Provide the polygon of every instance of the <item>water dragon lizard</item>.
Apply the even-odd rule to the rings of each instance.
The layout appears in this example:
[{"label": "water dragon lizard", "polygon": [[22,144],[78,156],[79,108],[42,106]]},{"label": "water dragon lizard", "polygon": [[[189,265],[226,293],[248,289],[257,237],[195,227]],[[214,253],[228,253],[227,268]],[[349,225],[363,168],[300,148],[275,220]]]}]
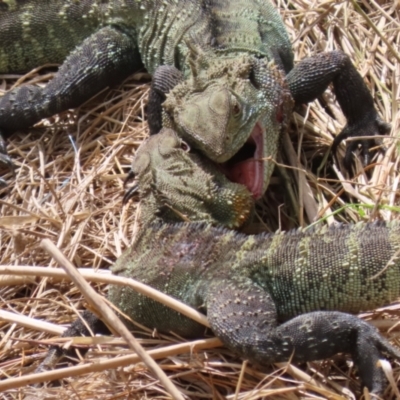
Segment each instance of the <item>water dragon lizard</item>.
[{"label": "water dragon lizard", "polygon": [[[0,98],[0,134],[4,138],[14,131],[28,128],[39,120],[66,109],[76,107],[107,86],[120,82],[143,64],[154,76],[149,102],[149,120],[151,133],[156,133],[162,126],[172,128],[191,146],[213,161],[224,165],[226,176],[233,181],[246,185],[256,199],[262,196],[268,185],[278,147],[281,132],[286,126],[294,104],[308,102],[319,96],[331,82],[348,124],[333,142],[333,151],[341,140],[351,136],[361,138],[348,144],[345,160],[349,166],[352,152],[360,143],[366,159],[374,136],[388,133],[389,127],[378,115],[367,87],[347,56],[339,51],[326,52],[303,60],[294,66],[290,42],[282,19],[268,0],[80,0],[1,0],[0,5],[0,73],[22,72],[47,63],[62,63],[55,77],[44,87],[25,85],[12,89]],[[0,140],[0,162],[10,166],[12,161],[6,153],[5,141]]]},{"label": "water dragon lizard", "polygon": [[[295,66],[286,31],[275,9],[266,1],[111,1],[29,1],[19,2],[3,0],[0,4],[0,73],[24,71],[47,62],[64,62],[56,76],[45,88],[22,86],[10,91],[0,99],[0,130],[3,137],[18,129],[25,129],[41,119],[80,104],[104,87],[122,80],[142,64],[155,75],[150,98],[150,129],[155,134],[162,126],[171,128],[206,157],[222,165],[229,180],[244,184],[255,199],[266,191],[273,165],[265,160],[276,155],[281,131],[285,128],[294,103],[308,102],[315,98],[332,82],[348,123],[334,142],[334,146],[348,136],[370,136],[387,133],[389,126],[379,118],[366,86],[346,55],[337,51],[318,55],[304,60]],[[399,281],[397,260],[392,260],[398,245],[398,225],[352,226],[321,232],[274,235],[246,236],[205,225],[192,224],[170,225],[164,221],[162,225],[151,225],[140,234],[134,245],[117,262],[113,272],[141,279],[206,312],[217,335],[231,348],[256,362],[267,363],[294,356],[298,361],[327,357],[339,351],[352,352],[364,383],[374,393],[382,393],[385,378],[376,363],[382,352],[399,358],[399,353],[378,335],[374,329],[355,317],[337,311],[355,312],[387,303],[400,294],[395,284]],[[110,299],[139,321],[145,319],[139,305],[147,304],[146,311],[155,305],[128,290],[116,291],[110,288]],[[175,323],[181,319],[157,305],[151,321],[143,321],[162,330],[169,330],[158,319],[170,319],[177,333],[196,335],[199,328],[184,319],[180,331]],[[349,144],[345,160],[348,165],[352,151],[360,143],[366,157],[371,140],[367,139]],[[238,153],[248,145],[254,149],[253,156],[243,161]],[[160,265],[170,265],[167,279],[157,281]],[[3,142],[1,161],[11,165]],[[208,252],[214,255],[215,265],[201,257]],[[393,264],[384,273],[372,279],[390,260]],[[147,248],[154,250],[159,256],[148,255]]]},{"label": "water dragon lizard", "polygon": [[[137,182],[133,189],[142,192],[140,224],[145,229],[139,229],[132,246],[119,257],[112,269],[114,274],[135,279],[152,286],[206,314],[214,333],[230,348],[244,358],[262,365],[290,359],[295,362],[305,362],[329,357],[339,352],[350,353],[358,369],[362,383],[374,394],[381,395],[386,387],[386,378],[378,361],[386,355],[400,360],[400,352],[381,336],[375,328],[352,314],[389,304],[400,296],[400,226],[399,222],[385,223],[363,223],[271,234],[246,235],[225,228],[243,224],[241,216],[251,211],[252,194],[239,184],[233,184],[221,174],[219,183],[215,187],[217,172],[210,174],[210,165],[201,163],[188,152],[184,142],[171,129],[165,129],[158,135],[153,136],[139,148],[132,166]],[[179,313],[129,288],[110,285],[107,297],[126,315],[135,321],[164,333],[173,332],[184,337],[201,337],[204,332],[204,327]],[[64,338],[89,334],[87,323],[93,333],[109,334],[108,330],[102,321],[88,310],[63,333]],[[66,352],[62,349],[53,345],[37,372],[51,369]],[[211,192],[203,190],[203,196],[180,196],[180,188],[185,186],[190,194],[197,193],[199,178],[203,188],[218,189],[221,199],[210,203],[204,200]],[[165,203],[163,191],[166,184],[177,196],[172,203]],[[186,171],[191,179],[172,173],[179,164],[179,170]],[[202,222],[175,222],[183,219],[182,214],[189,220]],[[153,162],[161,167],[155,175]],[[160,186],[160,191],[150,189],[153,185]],[[194,206],[198,213],[189,214]]]}]

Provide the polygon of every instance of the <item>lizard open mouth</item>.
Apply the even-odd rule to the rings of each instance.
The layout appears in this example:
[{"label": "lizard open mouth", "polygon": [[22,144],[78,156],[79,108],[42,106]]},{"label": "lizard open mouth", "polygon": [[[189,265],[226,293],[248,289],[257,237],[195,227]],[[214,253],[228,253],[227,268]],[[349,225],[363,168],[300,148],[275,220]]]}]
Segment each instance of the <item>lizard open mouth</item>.
[{"label": "lizard open mouth", "polygon": [[264,136],[261,124],[257,122],[249,138],[242,148],[229,160],[225,163],[223,169],[226,176],[233,182],[245,185],[252,194],[255,199],[259,199],[263,195],[264,177]]}]

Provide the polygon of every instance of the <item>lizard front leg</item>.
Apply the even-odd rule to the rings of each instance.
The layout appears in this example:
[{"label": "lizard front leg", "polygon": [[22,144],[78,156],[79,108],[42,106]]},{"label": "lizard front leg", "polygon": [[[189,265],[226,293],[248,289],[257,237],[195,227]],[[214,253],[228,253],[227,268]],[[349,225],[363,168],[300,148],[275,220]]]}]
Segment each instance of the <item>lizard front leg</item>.
[{"label": "lizard front leg", "polygon": [[378,362],[384,353],[394,357],[400,360],[400,352],[381,337],[377,329],[353,315],[334,311],[319,311],[307,313],[296,317],[278,326],[274,301],[269,294],[248,278],[234,282],[230,279],[213,282],[207,296],[207,314],[212,330],[226,345],[246,359],[261,364],[266,364],[291,360],[295,362],[304,362],[327,358],[341,352],[350,353],[358,369],[362,384],[368,388],[371,392],[378,395],[382,393],[386,384],[386,378]]},{"label": "lizard front leg", "polygon": [[[43,88],[30,85],[21,86],[10,91],[0,98],[0,135],[4,138],[14,131],[27,128],[40,120],[67,109],[76,107],[93,96],[104,88],[121,81],[132,73],[140,63],[140,59],[135,42],[129,34],[113,27],[105,27],[88,38],[68,56],[53,79]],[[0,151],[0,162],[9,166],[11,161],[5,152],[5,146],[1,146]]]},{"label": "lizard front leg", "polygon": [[172,89],[183,80],[183,73],[173,66],[168,65],[164,65],[157,68],[153,76],[152,82],[150,90],[147,108],[148,110],[148,123],[150,132],[150,136],[156,134],[162,129],[162,103],[166,100],[166,96],[169,92]]},{"label": "lizard front leg", "polygon": [[362,137],[347,145],[344,162],[346,168],[350,170],[352,153],[361,144],[365,164],[369,164],[370,158],[369,148],[373,146],[375,140],[368,138],[361,138],[379,135],[386,135],[390,130],[390,124],[383,122],[374,107],[373,99],[365,83],[347,55],[340,51],[331,51],[301,60],[286,77],[291,92],[296,103],[307,103],[315,99],[324,92],[328,85],[332,82],[339,103],[347,120],[347,125],[335,139],[332,146],[332,150],[335,154],[338,145],[341,141],[349,137]]}]

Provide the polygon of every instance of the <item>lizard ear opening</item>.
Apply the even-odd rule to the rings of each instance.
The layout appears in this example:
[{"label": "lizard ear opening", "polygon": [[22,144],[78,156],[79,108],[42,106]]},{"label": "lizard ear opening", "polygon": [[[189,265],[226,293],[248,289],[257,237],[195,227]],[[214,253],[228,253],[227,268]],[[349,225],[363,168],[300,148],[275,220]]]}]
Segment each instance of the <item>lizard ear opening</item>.
[{"label": "lizard ear opening", "polygon": [[260,85],[256,78],[256,74],[253,67],[252,67],[249,74],[249,80],[252,85],[255,89],[259,90],[261,86]]}]

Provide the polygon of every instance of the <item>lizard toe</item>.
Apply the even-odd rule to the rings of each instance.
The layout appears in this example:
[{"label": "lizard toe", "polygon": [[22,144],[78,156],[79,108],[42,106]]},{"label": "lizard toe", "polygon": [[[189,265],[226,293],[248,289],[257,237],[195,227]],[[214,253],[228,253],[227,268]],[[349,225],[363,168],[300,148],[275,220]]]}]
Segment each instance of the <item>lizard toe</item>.
[{"label": "lizard toe", "polygon": [[364,166],[365,166],[371,163],[373,153],[372,148],[378,144],[381,145],[381,136],[385,136],[388,135],[391,129],[391,125],[385,122],[374,112],[373,112],[355,124],[349,123],[346,126],[334,140],[332,146],[332,151],[335,154],[340,143],[346,139],[353,139],[346,144],[344,163],[344,167],[349,173],[353,164],[353,152],[361,146],[361,151]]},{"label": "lizard toe", "polygon": [[139,186],[140,185],[136,184],[127,189],[124,194],[122,202],[123,205],[127,204],[127,203],[139,190]]},{"label": "lizard toe", "polygon": [[400,351],[390,344],[389,341],[382,337],[376,328],[363,321],[360,321],[357,334],[357,337],[353,352],[353,358],[359,370],[359,374],[363,385],[367,387],[371,393],[378,395],[382,394],[387,384],[387,380],[381,364],[379,361],[385,358],[385,356],[390,356],[400,360]]}]

